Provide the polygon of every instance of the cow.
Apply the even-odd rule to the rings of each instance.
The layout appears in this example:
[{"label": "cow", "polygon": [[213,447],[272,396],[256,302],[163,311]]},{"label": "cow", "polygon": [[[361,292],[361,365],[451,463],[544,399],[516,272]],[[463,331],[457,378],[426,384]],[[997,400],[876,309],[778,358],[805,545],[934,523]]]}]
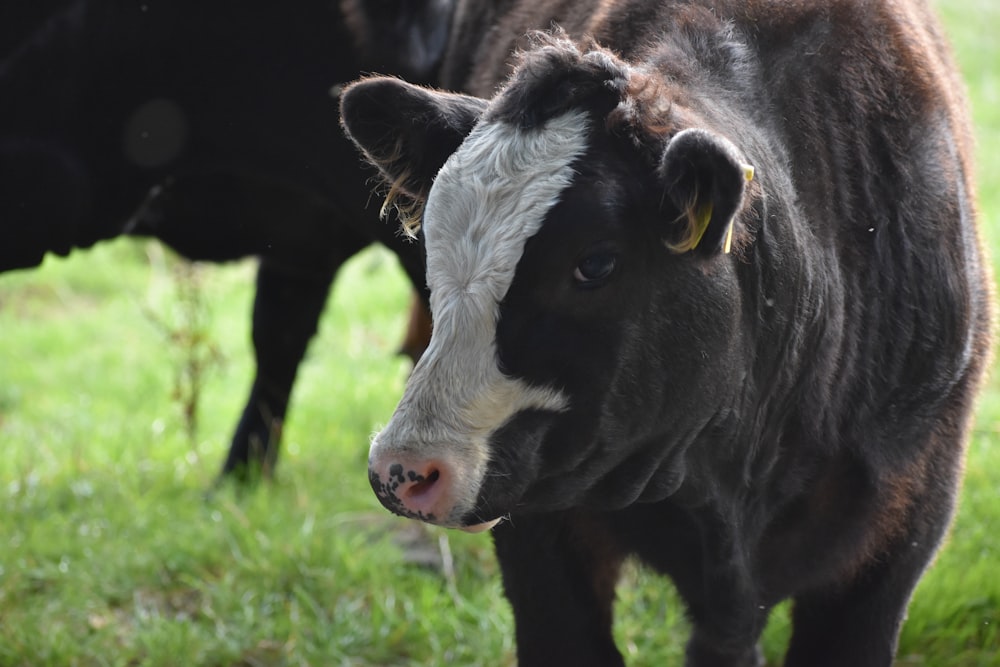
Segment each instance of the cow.
[{"label": "cow", "polygon": [[[612,605],[621,564],[630,556],[672,579],[692,624],[685,663],[691,667],[761,665],[758,640],[773,606],[790,598],[792,630],[785,666],[890,666],[911,592],[940,545],[953,513],[975,396],[988,360],[991,333],[991,281],[976,227],[969,126],[960,83],[940,29],[924,0],[836,0],[816,4],[775,0],[605,0],[574,3],[514,0],[493,5],[487,21],[461,2],[441,70],[453,93],[379,76],[349,85],[341,99],[342,127],[380,173],[394,202],[423,233],[434,332],[389,422],[371,441],[368,476],[379,500],[392,512],[445,527],[492,531],[506,595],[512,605],[519,665],[622,665],[612,634]],[[526,35],[530,24],[555,27]]]},{"label": "cow", "polygon": [[[364,66],[429,81],[441,40],[436,27],[448,2],[382,3],[398,24],[394,48],[362,49],[361,22],[354,30],[336,3],[310,0],[290,8],[262,3],[144,0],[53,0],[18,8],[5,6],[0,67],[0,229],[0,271],[36,266],[47,253],[62,254],[123,233],[158,237],[188,259],[219,262],[259,256],[253,321],[256,375],[221,474],[246,478],[254,470],[271,471],[276,460],[281,429],[299,363],[314,332],[335,273],[345,260],[375,241],[392,249],[420,297],[415,321],[426,329],[422,247],[398,233],[398,224],[379,222],[376,208],[367,206],[370,174],[359,166],[352,144],[326,120],[337,113],[338,85],[359,76]],[[418,357],[424,344],[420,335],[405,344],[408,353]]]}]

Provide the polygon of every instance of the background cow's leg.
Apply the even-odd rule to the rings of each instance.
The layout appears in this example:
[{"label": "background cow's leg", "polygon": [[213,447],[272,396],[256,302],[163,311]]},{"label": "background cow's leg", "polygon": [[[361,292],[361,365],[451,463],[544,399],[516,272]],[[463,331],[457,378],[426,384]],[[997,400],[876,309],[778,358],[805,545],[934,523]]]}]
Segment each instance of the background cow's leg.
[{"label": "background cow's leg", "polygon": [[526,667],[559,665],[596,666],[624,665],[622,658],[615,645],[611,632],[614,590],[623,556],[600,519],[591,515],[573,514],[517,516],[498,525],[493,534],[506,592],[514,612],[519,666]]},{"label": "background cow's leg", "polygon": [[282,427],[292,387],[309,342],[315,333],[336,271],[345,260],[365,245],[359,240],[338,249],[327,266],[308,273],[292,270],[263,258],[258,271],[252,325],[252,333],[257,365],[251,392],[233,438],[229,452],[221,471],[223,476],[236,475],[237,479],[245,480],[259,474],[270,476],[277,459]]},{"label": "background cow's leg", "polygon": [[762,667],[765,663],[763,655],[758,646],[753,643],[748,647],[740,647],[735,650],[728,650],[724,641],[719,643],[714,643],[715,637],[696,629],[686,647],[686,659],[685,666],[690,667]]},{"label": "background cow's leg", "polygon": [[760,604],[747,588],[747,581],[728,566],[714,567],[706,563],[701,589],[695,596],[679,585],[678,590],[685,599],[692,624],[692,631],[686,649],[685,667],[759,667],[765,664],[757,642],[765,626],[771,605]]},{"label": "background cow's leg", "polygon": [[692,624],[692,632],[686,648],[686,667],[755,667],[764,663],[757,644],[770,610],[770,604],[762,604],[734,553],[733,540],[724,536],[730,533],[711,508],[695,514],[670,501],[637,505],[616,514],[612,524],[617,535],[642,561],[658,571],[669,575],[687,608],[687,614]]},{"label": "background cow's leg", "polygon": [[408,357],[416,364],[428,346],[432,331],[432,321],[428,306],[420,291],[415,288],[411,301],[408,320],[403,340],[398,352]]}]

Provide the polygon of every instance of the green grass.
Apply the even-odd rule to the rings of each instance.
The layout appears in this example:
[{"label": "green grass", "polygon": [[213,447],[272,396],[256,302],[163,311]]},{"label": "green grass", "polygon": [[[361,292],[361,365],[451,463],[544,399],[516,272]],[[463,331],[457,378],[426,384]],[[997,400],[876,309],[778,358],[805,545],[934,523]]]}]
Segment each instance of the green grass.
[{"label": "green grass", "polygon": [[[407,363],[392,355],[404,326],[408,290],[390,255],[376,250],[358,257],[344,270],[297,384],[276,483],[246,494],[227,489],[208,494],[252,377],[248,316],[252,298],[253,265],[197,268],[194,278],[207,301],[207,348],[219,351],[205,378],[196,437],[189,437],[174,378],[182,355],[163,330],[184,324],[171,257],[153,243],[118,240],[63,260],[50,258],[40,270],[0,275],[0,646],[0,667],[83,665],[496,665],[513,664],[512,618],[502,593],[489,538],[422,528],[387,514],[369,490],[364,469],[369,437],[390,414],[406,380]],[[982,400],[958,516],[949,542],[917,591],[901,641],[899,665],[1000,666],[1000,381],[995,373]],[[966,73],[975,114],[984,231],[995,258],[1000,257],[1000,8],[992,0],[941,0],[941,8]],[[630,567],[620,589],[616,634],[631,666],[678,665],[687,629],[673,592],[664,579]],[[788,635],[785,609],[776,612],[764,640],[767,656],[776,665]]]},{"label": "green grass", "polygon": [[[65,260],[48,260],[41,271],[7,274],[0,283],[0,327],[4,357],[0,372],[0,441],[5,445],[0,480],[0,665],[400,665],[449,654],[457,664],[493,664],[511,650],[510,613],[504,609],[489,539],[419,530],[381,510],[368,486],[365,472],[368,437],[390,413],[406,379],[407,364],[393,355],[409,294],[392,258],[384,250],[365,253],[347,267],[296,390],[294,419],[288,425],[278,482],[241,495],[229,488],[207,495],[250,382],[248,327],[253,265],[200,269],[198,281],[212,304],[208,335],[225,356],[206,378],[198,438],[191,442],[171,387],[179,356],[149,312],[171,325],[178,316],[170,260],[156,244],[118,240]],[[430,565],[411,562],[416,551],[400,543],[416,539]],[[454,554],[453,564],[443,569],[441,553]],[[482,637],[491,637],[490,652],[483,652]]]}]

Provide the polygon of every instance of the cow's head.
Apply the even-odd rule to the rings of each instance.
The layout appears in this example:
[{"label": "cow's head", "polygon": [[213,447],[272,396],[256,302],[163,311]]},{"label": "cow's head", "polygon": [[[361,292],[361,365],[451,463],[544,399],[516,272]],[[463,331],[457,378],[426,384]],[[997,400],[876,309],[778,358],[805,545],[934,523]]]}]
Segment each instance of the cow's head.
[{"label": "cow's head", "polygon": [[430,346],[416,368],[389,424],[373,439],[369,461],[371,482],[380,500],[393,512],[450,527],[486,528],[511,511],[547,511],[582,505],[608,509],[665,498],[685,480],[684,449],[724,427],[739,385],[737,356],[740,310],[735,268],[750,236],[746,223],[750,170],[735,143],[703,125],[703,118],[673,93],[599,48],[583,53],[562,37],[550,37],[526,54],[506,87],[491,102],[415,87],[394,79],[376,78],[355,83],[342,97],[342,117],[346,131],[389,181],[392,196],[407,197],[421,210],[434,329]]}]

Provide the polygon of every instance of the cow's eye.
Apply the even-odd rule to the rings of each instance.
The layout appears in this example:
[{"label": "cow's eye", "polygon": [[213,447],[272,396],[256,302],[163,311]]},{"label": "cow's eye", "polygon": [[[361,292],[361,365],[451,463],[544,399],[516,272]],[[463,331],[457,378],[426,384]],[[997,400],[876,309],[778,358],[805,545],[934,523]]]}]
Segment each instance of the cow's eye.
[{"label": "cow's eye", "polygon": [[574,271],[574,280],[582,286],[597,286],[611,276],[616,266],[616,256],[609,252],[598,252],[581,259]]}]

